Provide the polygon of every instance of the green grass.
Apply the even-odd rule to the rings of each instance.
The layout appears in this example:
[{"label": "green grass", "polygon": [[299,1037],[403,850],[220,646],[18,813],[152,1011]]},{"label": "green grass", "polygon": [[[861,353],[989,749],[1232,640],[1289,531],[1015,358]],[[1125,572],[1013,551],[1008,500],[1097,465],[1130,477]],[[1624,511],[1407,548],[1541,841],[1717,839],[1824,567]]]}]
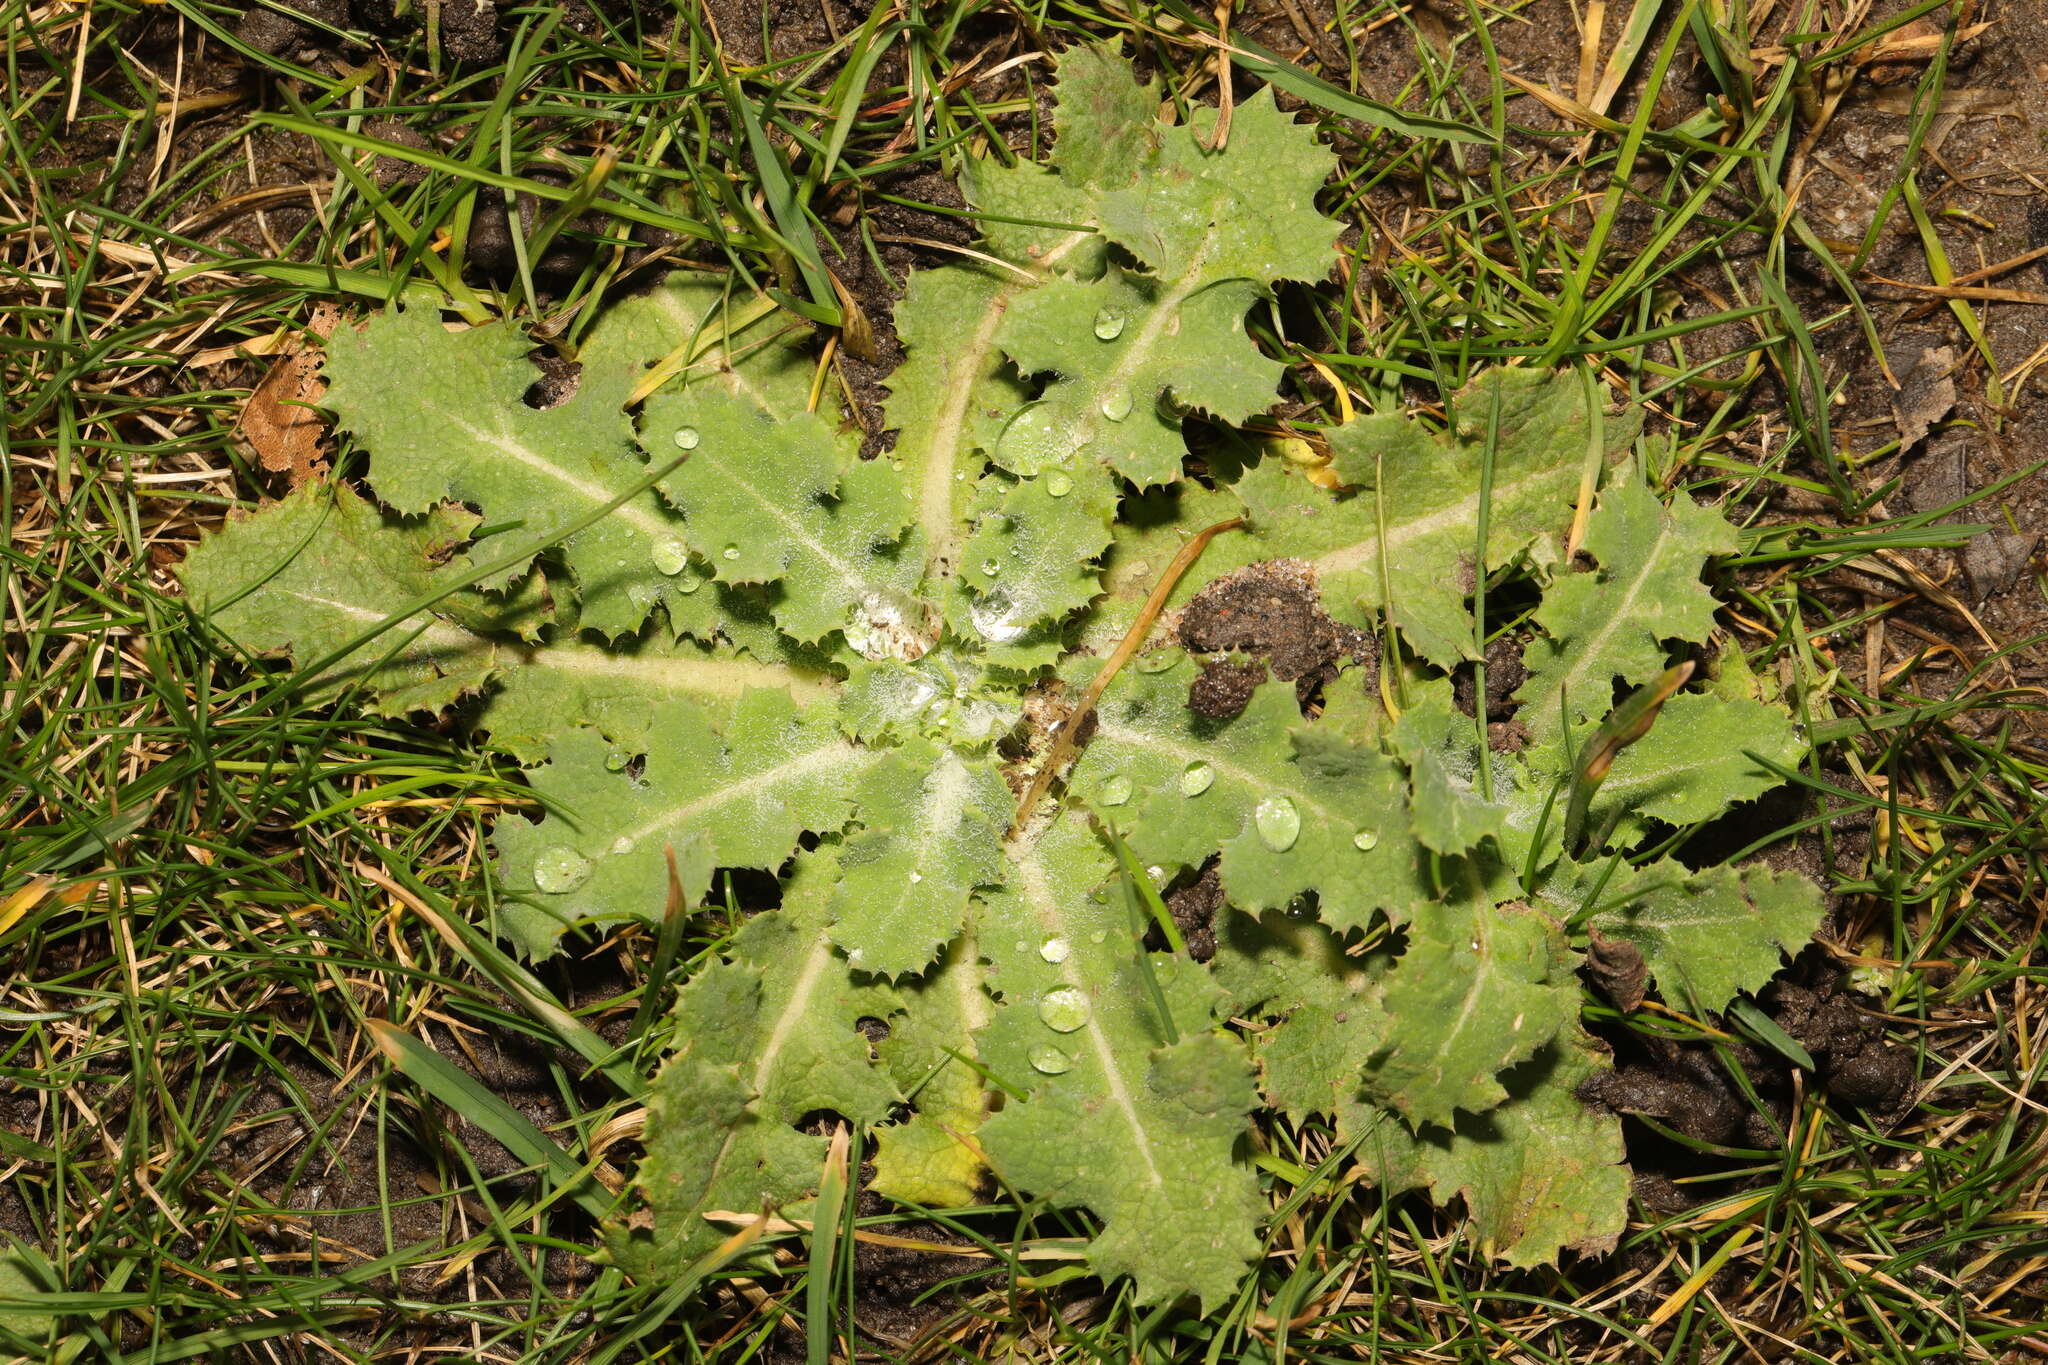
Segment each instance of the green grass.
[{"label": "green grass", "polygon": [[[487,820],[527,797],[516,773],[433,728],[310,705],[259,664],[229,655],[183,611],[166,566],[233,505],[279,487],[232,439],[238,409],[268,360],[194,361],[302,325],[315,303],[439,302],[469,320],[512,315],[571,352],[611,288],[648,273],[638,243],[732,274],[735,292],[859,335],[841,246],[888,274],[901,174],[1040,139],[1041,53],[1089,37],[1123,37],[1185,103],[1218,98],[1209,6],[947,1],[846,19],[826,50],[753,68],[727,63],[693,8],[574,27],[551,7],[510,11],[502,61],[465,68],[415,34],[308,67],[243,49],[247,84],[223,106],[171,112],[165,39],[182,29],[233,49],[234,14],[196,1],[60,9],[4,0],[6,118],[0,118],[0,381],[5,383],[5,751],[0,753],[0,1225],[22,1248],[0,1267],[0,1358],[78,1360],[387,1359],[420,1349],[490,1360],[916,1359],[1901,1361],[2038,1355],[2048,1237],[2040,1220],[2042,694],[2022,680],[2041,643],[1930,630],[1917,554],[1967,537],[1946,511],[1998,521],[1996,488],[1973,508],[1881,515],[1883,434],[1830,422],[1839,347],[1880,342],[1886,322],[1850,286],[1872,240],[1831,249],[1803,216],[1797,187],[1816,113],[1846,94],[1853,51],[1900,16],[1837,33],[1831,11],[1777,12],[1752,36],[1743,6],[1643,0],[1607,22],[1642,57],[1606,111],[1562,124],[1509,80],[1515,52],[1564,8],[1473,6],[1449,28],[1383,3],[1279,6],[1259,32],[1327,84],[1286,76],[1345,160],[1326,207],[1362,228],[1337,287],[1289,294],[1256,329],[1290,370],[1302,430],[1456,385],[1496,361],[1564,363],[1660,415],[1641,447],[1661,487],[1740,508],[1748,532],[1727,577],[1728,627],[1754,668],[1786,679],[1824,749],[1797,779],[1874,822],[1867,859],[1813,820],[1846,912],[1833,957],[1872,970],[1896,1039],[1916,1052],[1923,1102],[1879,1119],[1800,1093],[1783,1148],[1702,1151],[1680,1215],[1642,1208],[1615,1257],[1510,1273],[1422,1202],[1377,1200],[1326,1129],[1269,1124],[1256,1157],[1274,1198],[1266,1261],[1235,1304],[1203,1322],[1081,1277],[1071,1255],[1083,1225],[1007,1199],[931,1221],[850,1198],[814,1226],[758,1225],[783,1274],[750,1280],[710,1263],[675,1285],[634,1285],[583,1258],[633,1152],[641,1085],[667,1046],[661,1006],[739,921],[739,902],[528,972],[490,943]],[[961,1238],[981,1276],[944,1261],[926,1292],[945,1307],[913,1345],[874,1325],[866,1264],[891,1239]],[[1940,283],[1954,275],[1923,205],[1921,145],[1946,74],[1946,48],[1918,74],[1919,109],[1891,185]],[[505,189],[534,195],[533,229],[498,285],[466,267],[472,222]],[[246,192],[249,154],[286,146],[305,168],[223,236],[211,202]],[[1656,95],[1697,54],[1711,98],[1658,116]],[[369,154],[391,122],[425,135],[405,178]],[[559,240],[589,245],[572,279],[544,281],[534,265]],[[1637,1014],[1628,1026],[1710,1041],[1727,1035],[1673,1015]],[[1964,348],[1988,351],[1981,306],[1949,300]],[[1505,138],[1507,154],[1423,136],[1451,124]],[[1879,575],[1894,601],[1837,592],[1846,568]],[[1816,34],[1776,65],[1749,59],[1790,31]],[[1791,491],[1824,509],[1787,516],[1771,498]],[[1884,628],[1893,644],[1867,669],[1865,641]]]}]

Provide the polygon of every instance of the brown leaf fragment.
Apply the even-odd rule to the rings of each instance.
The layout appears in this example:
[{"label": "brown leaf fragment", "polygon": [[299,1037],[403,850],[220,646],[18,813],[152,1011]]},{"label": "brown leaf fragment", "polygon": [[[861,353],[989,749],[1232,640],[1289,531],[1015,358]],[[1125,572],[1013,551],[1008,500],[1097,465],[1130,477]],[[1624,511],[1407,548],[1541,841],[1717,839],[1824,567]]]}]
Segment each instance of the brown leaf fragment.
[{"label": "brown leaf fragment", "polygon": [[[327,470],[323,449],[326,424],[316,408],[326,390],[320,374],[320,353],[296,341],[270,368],[245,404],[238,431],[266,470],[285,474],[292,489]],[[323,338],[332,333],[340,312],[331,305],[320,305],[309,320],[306,331]]]},{"label": "brown leaf fragment", "polygon": [[1986,532],[1973,537],[1964,548],[1964,569],[1970,581],[1976,600],[1980,603],[2009,589],[2028,570],[2041,539],[2040,533]]},{"label": "brown leaf fragment", "polygon": [[1647,994],[1647,967],[1640,949],[1631,941],[1606,937],[1597,930],[1592,930],[1585,970],[1590,981],[1623,1013],[1632,1012],[1640,1006]]},{"label": "brown leaf fragment", "polygon": [[1929,338],[1914,338],[1893,352],[1901,362],[1898,374],[1901,386],[1892,396],[1892,410],[1901,441],[1901,451],[1911,451],[1935,424],[1945,419],[1954,407],[1958,393],[1952,376],[1956,359],[1950,346],[1932,344]]}]

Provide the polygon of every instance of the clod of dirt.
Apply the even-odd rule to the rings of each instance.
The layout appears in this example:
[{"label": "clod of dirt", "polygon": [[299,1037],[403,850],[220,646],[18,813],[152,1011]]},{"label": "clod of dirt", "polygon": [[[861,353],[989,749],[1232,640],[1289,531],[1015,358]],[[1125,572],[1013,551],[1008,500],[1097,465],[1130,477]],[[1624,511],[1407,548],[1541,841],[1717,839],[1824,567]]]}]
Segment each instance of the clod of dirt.
[{"label": "clod of dirt", "polygon": [[[373,157],[369,174],[379,187],[387,190],[417,184],[425,178],[427,167],[423,164],[393,156],[379,154]],[[433,149],[430,140],[417,130],[395,119],[375,119],[364,124],[364,135],[383,143],[426,151]]]},{"label": "clod of dirt", "polygon": [[[285,9],[274,9],[261,5],[251,5],[235,29],[236,37],[260,51],[289,60],[297,60],[314,56],[336,45],[333,35],[318,25],[344,29],[351,25],[348,0],[295,0]],[[308,24],[293,16],[292,11],[318,22]]]},{"label": "clod of dirt", "polygon": [[1220,883],[1218,860],[1211,858],[1195,881],[1168,892],[1164,899],[1191,957],[1198,962],[1207,962],[1213,957],[1217,946],[1214,924],[1227,904]]},{"label": "clod of dirt", "polygon": [[1609,939],[1593,929],[1584,970],[1588,979],[1623,1013],[1631,1012],[1641,1005],[1647,994],[1647,966],[1639,948],[1627,939]]},{"label": "clod of dirt", "polygon": [[1981,603],[2009,589],[2028,568],[2041,541],[2040,532],[1988,532],[1972,537],[1963,550],[1963,565],[1977,602]]},{"label": "clod of dirt", "polygon": [[[1528,672],[1523,660],[1523,640],[1504,636],[1491,641],[1486,648],[1486,685],[1487,717],[1491,723],[1511,719],[1518,709],[1512,696],[1527,681]],[[1453,675],[1453,703],[1469,717],[1474,712],[1474,675],[1471,665],[1463,665]]]},{"label": "clod of dirt", "polygon": [[1819,1077],[1828,1094],[1841,1102],[1867,1110],[1882,1111],[1896,1108],[1914,1081],[1915,1069],[1911,1052],[1887,1042],[1882,1027],[1857,1008],[1850,998],[1830,988],[1817,990],[1782,981],[1772,988],[1766,1004],[1775,1020],[1812,1054],[1819,1068]]},{"label": "clod of dirt", "polygon": [[1623,1063],[1586,1081],[1577,1091],[1582,1100],[1603,1105],[1615,1113],[1648,1117],[1696,1141],[1717,1145],[1768,1149],[1780,1145],[1780,1131],[1767,1116],[1753,1109],[1705,1049],[1674,1044],[1666,1040],[1644,1040],[1648,1057]]},{"label": "clod of dirt", "polygon": [[543,410],[557,406],[574,396],[580,380],[581,364],[565,358],[553,351],[542,349],[533,354],[532,359],[538,371],[536,380],[523,397],[527,405],[537,410]]},{"label": "clod of dirt", "polygon": [[1900,387],[1892,396],[1892,408],[1903,452],[1917,446],[1933,425],[1945,419],[1954,407],[1958,395],[1952,374],[1956,362],[1953,348],[1937,344],[1935,338],[1922,335],[1904,339],[1891,348]]},{"label": "clod of dirt", "polygon": [[1249,702],[1254,690],[1269,677],[1267,667],[1262,661],[1242,664],[1219,661],[1208,664],[1190,686],[1188,707],[1200,715],[1213,718],[1228,718],[1240,714]]},{"label": "clod of dirt", "polygon": [[1276,679],[1295,682],[1297,698],[1306,706],[1324,684],[1336,679],[1342,659],[1377,670],[1377,643],[1370,634],[1332,620],[1322,609],[1315,577],[1307,565],[1295,560],[1275,560],[1251,565],[1210,582],[1184,608],[1177,628],[1183,646],[1195,655],[1227,652],[1254,656],[1256,663],[1230,660],[1210,662],[1190,689],[1189,707],[1204,716],[1223,720],[1240,713],[1268,669]]},{"label": "clod of dirt", "polygon": [[[509,279],[517,272],[518,256],[513,245],[511,214],[507,209],[505,191],[488,187],[479,193],[466,248],[466,260],[481,272],[494,279]],[[606,230],[603,218],[586,212],[554,237],[540,257],[529,262],[535,279],[556,284],[574,278],[592,252],[588,235]],[[546,212],[535,195],[520,191],[516,197],[520,236],[529,239]],[[560,167],[543,163],[526,167],[523,174],[532,181],[566,188],[574,177]]]}]

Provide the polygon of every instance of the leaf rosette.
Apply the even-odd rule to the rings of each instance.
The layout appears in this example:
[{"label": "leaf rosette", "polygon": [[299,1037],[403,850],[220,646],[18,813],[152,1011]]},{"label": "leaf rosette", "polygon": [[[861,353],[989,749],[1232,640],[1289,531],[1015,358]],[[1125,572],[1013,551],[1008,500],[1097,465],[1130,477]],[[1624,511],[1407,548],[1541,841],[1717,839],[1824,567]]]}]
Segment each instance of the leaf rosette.
[{"label": "leaf rosette", "polygon": [[[588,334],[576,397],[546,412],[525,405],[530,339],[505,322],[452,332],[421,308],[384,313],[330,347],[328,405],[368,457],[366,492],[314,483],[205,540],[182,570],[196,612],[247,653],[288,655],[323,693],[388,713],[451,709],[525,771],[537,808],[495,822],[500,931],[526,956],[552,954],[566,931],[659,918],[672,852],[692,905],[722,868],[767,872],[782,890],[683,985],[670,1019],[675,1051],[654,1081],[635,1213],[611,1230],[612,1255],[639,1274],[675,1274],[725,1237],[708,1214],[773,1205],[799,1215],[821,1172],[825,1143],[797,1125],[828,1111],[874,1134],[874,1190],[916,1205],[962,1206],[992,1183],[1093,1217],[1092,1267],[1135,1279],[1139,1301],[1226,1301],[1259,1256],[1270,1179],[1246,1159],[1259,1113],[1332,1123],[1372,1183],[1461,1202],[1492,1252],[1519,1266],[1613,1244],[1627,1207],[1618,1121],[1573,1096],[1605,1056],[1580,1025],[1579,950],[1590,931],[1635,943],[1665,998],[1709,1012],[1762,985],[1819,923],[1819,893],[1800,879],[1639,857],[1653,831],[1701,822],[1767,788],[1804,747],[1783,708],[1711,688],[1681,692],[1584,800],[1585,830],[1564,829],[1586,744],[1616,700],[1715,629],[1705,570],[1735,542],[1718,510],[1654,497],[1630,457],[1635,417],[1605,412],[1578,376],[1506,368],[1474,376],[1442,429],[1401,411],[1361,415],[1322,434],[1333,457],[1317,480],[1280,457],[1190,460],[1190,440],[1266,414],[1287,375],[1257,326],[1276,285],[1327,276],[1339,225],[1313,208],[1334,159],[1263,93],[1239,105],[1224,149],[1202,119],[1177,127],[1113,56],[1084,48],[1060,60],[1056,148],[1046,164],[970,165],[964,188],[988,218],[980,259],[917,274],[896,318],[910,357],[890,383],[894,452],[865,461],[833,413],[816,411],[810,336],[729,308],[721,283],[682,275],[610,308]],[[1307,575],[1330,619],[1402,646],[1310,688],[1268,680],[1230,716],[1190,710],[1190,685],[1217,661],[1180,646],[1174,617],[1205,585],[1277,560]],[[1474,585],[1512,572],[1542,593],[1524,628],[1523,745],[1505,749],[1457,702],[1448,674],[1484,653]],[[1069,710],[1165,565],[1204,525],[1236,519],[1173,592],[1138,661],[1111,677],[1092,716]],[[1221,896],[1213,959],[1150,939],[1146,896],[1213,871]],[[1063,725],[1080,728],[1047,803],[1017,808]],[[633,410],[626,405],[656,363],[673,374]],[[1584,556],[1564,555],[1575,510],[1584,516]]]}]

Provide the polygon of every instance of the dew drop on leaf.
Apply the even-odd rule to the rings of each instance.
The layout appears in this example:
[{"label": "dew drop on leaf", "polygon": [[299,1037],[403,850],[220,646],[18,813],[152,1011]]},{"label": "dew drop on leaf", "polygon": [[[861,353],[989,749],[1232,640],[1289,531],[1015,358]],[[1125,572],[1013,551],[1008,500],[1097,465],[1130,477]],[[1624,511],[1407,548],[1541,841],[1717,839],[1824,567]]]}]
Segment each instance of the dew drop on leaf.
[{"label": "dew drop on leaf", "polygon": [[1069,1070],[1072,1064],[1072,1058],[1062,1050],[1050,1044],[1043,1044],[1033,1049],[1030,1055],[1031,1063],[1036,1070],[1047,1075],[1059,1075]]},{"label": "dew drop on leaf", "polygon": [[673,442],[677,448],[685,450],[695,449],[700,443],[701,437],[699,432],[695,427],[684,426],[677,429],[673,436]]},{"label": "dew drop on leaf", "polygon": [[1133,791],[1132,780],[1125,774],[1114,774],[1100,785],[1097,798],[1100,804],[1108,806],[1121,806],[1129,800]]},{"label": "dew drop on leaf", "polygon": [[615,855],[623,855],[631,852],[635,846],[635,841],[629,836],[622,835],[615,839],[610,851]]},{"label": "dew drop on leaf", "polygon": [[1087,997],[1076,988],[1062,986],[1047,992],[1040,1000],[1038,1010],[1041,1020],[1050,1028],[1059,1033],[1071,1033],[1083,1027],[1089,1020],[1092,1010]]},{"label": "dew drop on leaf", "polygon": [[738,559],[741,553],[740,548],[735,544],[728,544],[722,551],[722,557],[729,561]]},{"label": "dew drop on leaf", "polygon": [[1095,335],[1102,340],[1112,340],[1119,336],[1124,329],[1126,320],[1122,312],[1109,307],[1104,307],[1098,311],[1095,317],[1093,330]]},{"label": "dew drop on leaf", "polygon": [[675,586],[677,592],[685,595],[695,593],[702,585],[703,580],[693,574],[679,578]]},{"label": "dew drop on leaf", "polygon": [[970,622],[978,633],[994,643],[1005,644],[1022,637],[1026,632],[1026,627],[1019,619],[1020,613],[1009,597],[999,589],[985,594],[974,600],[969,609]]},{"label": "dew drop on leaf", "polygon": [[986,576],[994,577],[1000,572],[1001,564],[998,560],[991,558],[984,560],[981,566],[982,573]]},{"label": "dew drop on leaf", "polygon": [[1161,648],[1139,656],[1135,665],[1141,673],[1154,674],[1170,669],[1177,660],[1173,650]]},{"label": "dew drop on leaf", "polygon": [[923,875],[921,871],[912,871],[908,876],[909,883],[914,884],[922,883]]},{"label": "dew drop on leaf", "polygon": [[1055,937],[1047,940],[1041,946],[1039,951],[1042,959],[1049,963],[1058,964],[1065,961],[1069,955],[1069,945],[1066,939]]},{"label": "dew drop on leaf", "polygon": [[1361,829],[1354,836],[1352,841],[1355,847],[1362,851],[1369,851],[1376,847],[1379,841],[1378,831]]},{"label": "dew drop on leaf", "polygon": [[1300,834],[1300,815],[1290,798],[1283,796],[1269,796],[1259,801],[1254,811],[1254,823],[1261,842],[1273,852],[1285,852],[1293,846]]},{"label": "dew drop on leaf", "polygon": [[1182,794],[1189,797],[1198,796],[1209,789],[1213,783],[1215,774],[1212,766],[1206,762],[1198,760],[1187,765],[1180,778],[1179,785]]},{"label": "dew drop on leaf", "polygon": [[574,890],[586,880],[590,870],[588,860],[573,849],[557,846],[543,851],[536,860],[533,873],[534,883],[540,891],[550,894],[562,894]]},{"label": "dew drop on leaf", "polygon": [[1063,473],[1056,472],[1047,477],[1046,490],[1049,496],[1056,498],[1066,497],[1072,490],[1073,484],[1071,477]]},{"label": "dew drop on leaf", "polygon": [[1110,421],[1121,422],[1131,414],[1134,406],[1134,400],[1128,391],[1122,391],[1105,397],[1101,402],[1100,407],[1101,414]]},{"label": "dew drop on leaf", "polygon": [[669,538],[656,542],[651,551],[651,557],[654,567],[661,573],[668,576],[674,576],[682,572],[687,562],[687,549],[680,540]]},{"label": "dew drop on leaf", "polygon": [[604,765],[608,771],[617,772],[624,770],[628,760],[626,754],[616,749],[609,752],[605,758]]},{"label": "dew drop on leaf", "polygon": [[1107,934],[1106,931],[1098,929],[1090,933],[1090,942],[1099,945],[1106,941]]}]

